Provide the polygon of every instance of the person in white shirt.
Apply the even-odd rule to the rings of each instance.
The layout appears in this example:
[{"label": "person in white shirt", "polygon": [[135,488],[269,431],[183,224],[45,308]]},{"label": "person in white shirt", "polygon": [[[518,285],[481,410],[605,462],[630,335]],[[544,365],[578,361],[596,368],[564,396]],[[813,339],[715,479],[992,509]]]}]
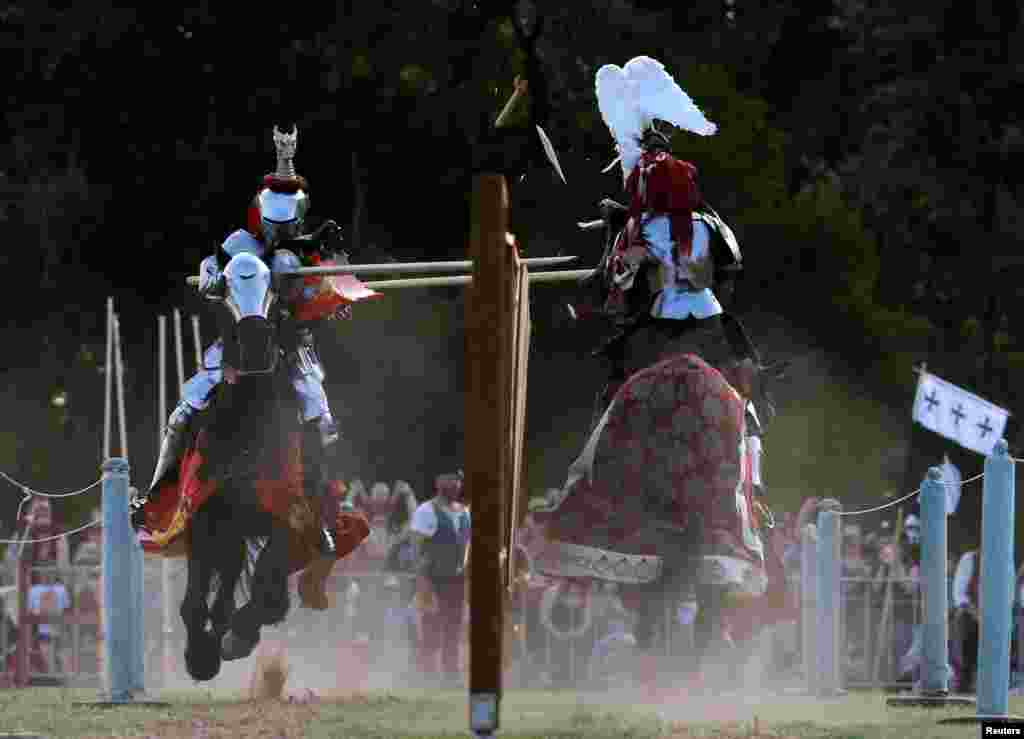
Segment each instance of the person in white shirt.
[{"label": "person in white shirt", "polygon": [[[29,591],[28,600],[29,611],[33,616],[54,619],[59,618],[70,606],[70,597],[67,589],[63,584],[58,582],[51,576],[46,576],[43,583],[32,585]],[[60,626],[41,622],[37,627],[37,640],[47,666],[55,669],[59,672],[63,671],[60,666],[55,664],[55,640],[60,636]]]},{"label": "person in white shirt", "polygon": [[957,566],[953,581],[952,594],[954,611],[951,632],[952,639],[951,660],[957,679],[957,689],[961,692],[973,692],[976,677],[979,628],[980,594],[980,549],[963,553]]},{"label": "person in white shirt", "polygon": [[454,686],[460,683],[459,649],[466,612],[466,569],[471,527],[470,513],[465,503],[462,473],[439,475],[435,482],[435,497],[419,506],[414,513],[410,527],[417,545],[417,588],[416,601],[421,625],[417,663],[422,676],[438,675],[437,660],[440,652],[440,673],[445,684]]}]

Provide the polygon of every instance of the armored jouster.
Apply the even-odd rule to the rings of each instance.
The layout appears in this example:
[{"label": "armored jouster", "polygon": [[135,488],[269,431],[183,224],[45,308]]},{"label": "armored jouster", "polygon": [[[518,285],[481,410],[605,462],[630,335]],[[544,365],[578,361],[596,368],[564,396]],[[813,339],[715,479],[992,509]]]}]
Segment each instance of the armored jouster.
[{"label": "armored jouster", "polygon": [[[595,86],[600,113],[616,143],[617,157],[604,171],[620,164],[627,204],[608,199],[601,202],[602,219],[579,224],[584,229],[604,228],[606,238],[603,259],[588,281],[597,291],[598,312],[611,319],[616,330],[599,352],[611,361],[611,372],[598,409],[603,409],[629,374],[643,367],[626,354],[630,336],[641,330],[652,332],[657,344],[695,351],[713,365],[746,358],[761,362],[741,323],[723,310],[731,301],[736,276],[742,269],[742,254],[733,231],[705,200],[699,187],[696,166],[670,154],[670,139],[656,124],[660,120],[700,136],[713,136],[717,130],[657,60],[643,56],[632,59],[623,67],[607,64],[597,71]],[[760,489],[760,420],[752,402],[746,417],[752,435],[753,475]]]},{"label": "armored jouster", "polygon": [[[262,185],[251,203],[247,227],[230,234],[214,254],[201,261],[197,289],[202,298],[225,305],[224,319],[240,311],[225,288],[232,279],[246,279],[224,271],[230,259],[240,254],[251,254],[268,265],[277,299],[267,310],[275,312],[287,371],[298,400],[304,427],[305,468],[312,473],[306,493],[318,500],[314,510],[321,511],[321,551],[330,556],[335,548],[331,529],[334,513],[328,487],[329,465],[339,434],[324,388],[326,373],[316,348],[313,329],[322,312],[323,278],[282,279],[283,275],[305,266],[318,266],[324,253],[323,240],[339,230],[334,221],[327,221],[314,233],[302,234],[310,203],[308,182],[296,173],[293,162],[297,143],[297,129],[285,134],[275,126],[273,135],[277,156],[276,171],[264,177]],[[214,389],[241,364],[238,357],[228,356],[236,345],[218,339],[204,352],[202,369],[184,385],[181,400],[170,416],[153,479],[146,495],[135,499],[132,506],[139,511],[172,468],[183,451],[194,416],[208,407]],[[342,302],[329,318],[350,318],[350,305]],[[377,294],[366,290],[361,298]]]}]

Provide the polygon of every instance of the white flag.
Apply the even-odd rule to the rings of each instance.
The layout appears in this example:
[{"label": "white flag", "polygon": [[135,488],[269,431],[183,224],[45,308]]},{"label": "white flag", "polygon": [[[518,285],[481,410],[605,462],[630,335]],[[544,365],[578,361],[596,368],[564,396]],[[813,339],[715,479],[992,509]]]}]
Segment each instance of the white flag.
[{"label": "white flag", "polygon": [[1009,412],[963,389],[926,372],[921,372],[917,388],[912,415],[914,420],[926,428],[971,450],[987,456],[991,453],[995,443],[1003,435]]},{"label": "white flag", "polygon": [[955,513],[960,499],[962,486],[962,476],[958,468],[950,462],[948,455],[944,455],[943,463],[940,468],[942,472],[942,481],[945,487],[947,516]]}]

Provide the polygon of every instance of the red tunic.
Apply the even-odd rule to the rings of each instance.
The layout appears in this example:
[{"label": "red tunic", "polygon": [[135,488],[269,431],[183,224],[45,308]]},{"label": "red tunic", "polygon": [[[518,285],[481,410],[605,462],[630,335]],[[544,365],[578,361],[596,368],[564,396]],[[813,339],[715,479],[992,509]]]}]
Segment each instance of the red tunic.
[{"label": "red tunic", "polygon": [[692,247],[693,228],[692,223],[692,213],[702,202],[702,197],[696,181],[697,168],[691,163],[677,159],[664,152],[643,154],[625,182],[628,197],[630,222],[627,228],[627,248],[640,242],[640,216],[646,212],[670,217],[671,235],[678,245],[681,254],[688,256]]},{"label": "red tunic", "polygon": [[626,312],[625,288],[616,283],[615,279],[630,271],[625,259],[626,254],[632,247],[647,247],[642,233],[641,218],[644,213],[669,216],[670,222],[670,234],[677,246],[677,256],[687,257],[691,254],[693,234],[692,212],[704,202],[696,181],[697,171],[693,164],[677,159],[666,153],[644,153],[627,178],[625,187],[629,202],[627,223],[616,244],[606,269],[606,282],[610,289],[604,307],[605,314],[614,315]]}]

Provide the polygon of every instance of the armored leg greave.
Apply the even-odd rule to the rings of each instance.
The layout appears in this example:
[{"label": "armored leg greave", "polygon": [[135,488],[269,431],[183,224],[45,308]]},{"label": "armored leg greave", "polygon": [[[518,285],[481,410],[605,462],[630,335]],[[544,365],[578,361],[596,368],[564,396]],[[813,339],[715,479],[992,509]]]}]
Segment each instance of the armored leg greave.
[{"label": "armored leg greave", "polygon": [[182,401],[177,406],[169,417],[152,482],[147,491],[147,495],[153,494],[166,474],[178,460],[182,452],[191,421],[197,411],[186,402]]},{"label": "armored leg greave", "polygon": [[130,512],[133,524],[137,528],[144,525],[143,507],[155,493],[166,475],[178,461],[183,451],[191,422],[197,411],[185,401],[181,401],[172,413],[168,421],[152,480],[146,492],[136,491],[129,501]]}]

